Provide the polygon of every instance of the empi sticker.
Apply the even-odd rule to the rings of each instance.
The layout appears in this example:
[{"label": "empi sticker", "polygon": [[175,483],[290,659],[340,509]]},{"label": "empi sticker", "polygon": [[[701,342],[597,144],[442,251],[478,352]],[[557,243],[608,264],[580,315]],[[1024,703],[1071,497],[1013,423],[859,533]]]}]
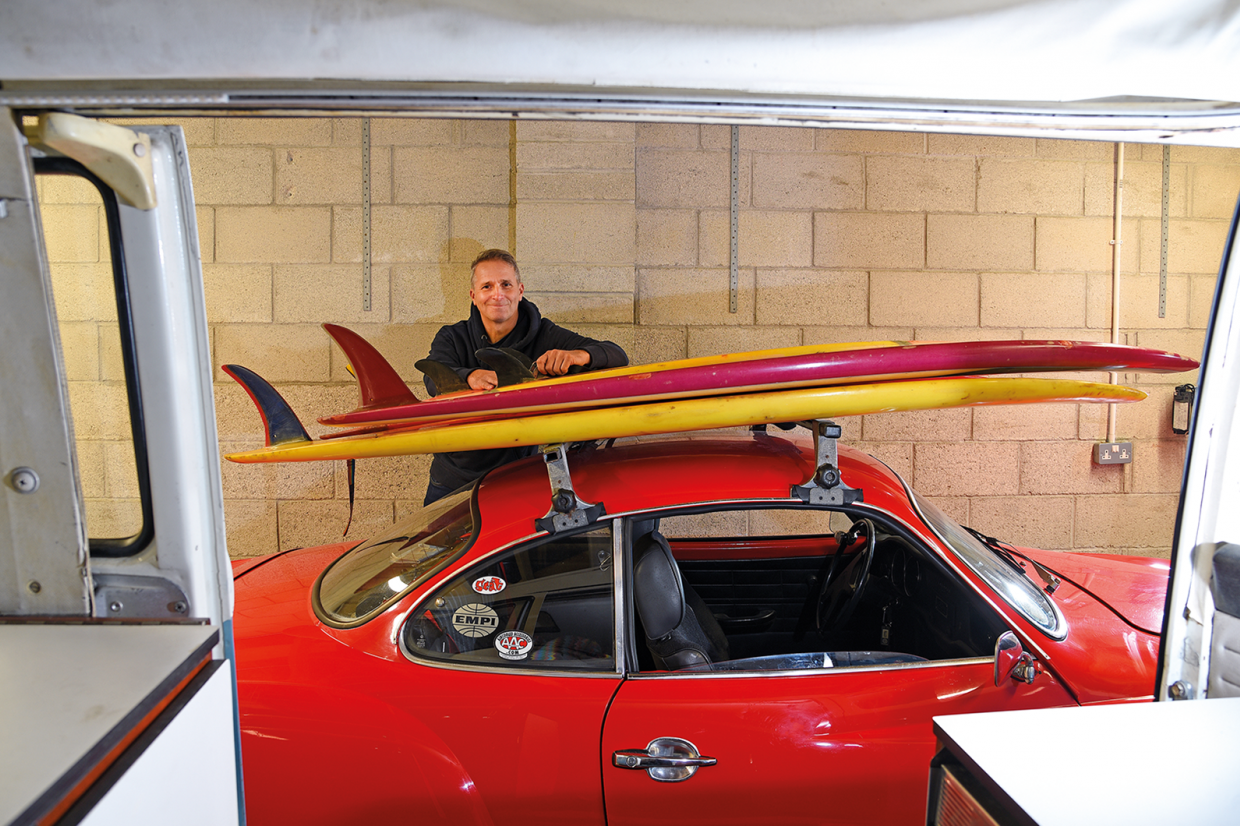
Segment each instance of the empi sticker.
[{"label": "empi sticker", "polygon": [[507,584],[505,580],[498,576],[485,576],[474,580],[471,587],[476,593],[483,594],[497,594],[501,592],[505,589]]},{"label": "empi sticker", "polygon": [[498,617],[495,611],[487,605],[476,603],[462,605],[452,614],[452,623],[455,630],[463,636],[473,638],[486,636],[498,628]]},{"label": "empi sticker", "polygon": [[507,631],[497,637],[494,644],[501,658],[509,660],[524,660],[529,654],[532,647],[532,638],[527,634],[517,631]]}]

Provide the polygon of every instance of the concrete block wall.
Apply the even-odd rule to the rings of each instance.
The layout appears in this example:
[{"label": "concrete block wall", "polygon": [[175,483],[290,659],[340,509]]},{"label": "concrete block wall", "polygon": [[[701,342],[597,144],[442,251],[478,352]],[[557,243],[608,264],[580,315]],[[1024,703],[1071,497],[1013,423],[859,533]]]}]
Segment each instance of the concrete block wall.
[{"label": "concrete block wall", "polygon": [[[316,434],[315,417],[355,406],[356,392],[341,357],[318,324],[333,320],[364,334],[424,396],[414,368],[439,326],[466,315],[468,262],[486,246],[514,249],[531,298],[547,316],[589,335],[616,340],[638,362],[838,340],[1110,339],[1114,144],[761,127],[740,128],[738,312],[729,309],[730,128],[706,125],[376,119],[371,122],[372,306],[362,309],[362,122],[354,119],[195,119],[182,121],[190,148],[215,364],[241,362],[273,380]],[[1166,555],[1171,540],[1185,440],[1170,433],[1171,390],[1194,376],[1123,375],[1121,380],[1150,392],[1149,400],[1117,409],[1117,436],[1136,443],[1132,466],[1092,466],[1091,445],[1107,436],[1107,408],[1093,405],[1052,405],[888,414],[843,420],[846,441],[876,454],[961,521],[1010,541],[1049,548]],[[1123,342],[1199,355],[1229,218],[1240,186],[1240,150],[1172,148],[1166,313],[1158,316],[1162,147],[1126,146],[1120,303]],[[346,524],[348,492],[343,465],[240,466],[225,462],[224,481],[230,549],[238,557],[336,540]],[[425,458],[362,461],[351,537],[363,537],[417,507],[425,487]],[[257,416],[243,391],[217,372],[217,411],[223,451],[253,445],[262,437]],[[59,235],[49,250],[58,267],[98,266],[89,232]],[[61,195],[45,209],[76,210],[72,196]]]}]

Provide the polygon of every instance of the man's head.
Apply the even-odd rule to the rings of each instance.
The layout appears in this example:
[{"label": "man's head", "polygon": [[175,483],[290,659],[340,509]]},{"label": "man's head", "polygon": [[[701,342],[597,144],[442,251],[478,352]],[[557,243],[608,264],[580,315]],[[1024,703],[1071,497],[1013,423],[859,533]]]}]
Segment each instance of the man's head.
[{"label": "man's head", "polygon": [[470,300],[477,308],[489,332],[507,333],[516,323],[518,309],[524,290],[516,260],[509,252],[498,249],[489,249],[478,255],[471,266],[471,277]]}]

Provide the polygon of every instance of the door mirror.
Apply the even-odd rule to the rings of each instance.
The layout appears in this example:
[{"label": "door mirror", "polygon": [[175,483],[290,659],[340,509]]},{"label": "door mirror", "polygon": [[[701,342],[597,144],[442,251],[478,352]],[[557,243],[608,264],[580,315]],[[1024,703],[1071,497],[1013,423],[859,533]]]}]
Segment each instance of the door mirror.
[{"label": "door mirror", "polygon": [[996,640],[994,666],[994,684],[1000,686],[1009,679],[1031,684],[1041,669],[1031,655],[1024,651],[1023,646],[1018,637],[1012,631],[1006,631]]}]

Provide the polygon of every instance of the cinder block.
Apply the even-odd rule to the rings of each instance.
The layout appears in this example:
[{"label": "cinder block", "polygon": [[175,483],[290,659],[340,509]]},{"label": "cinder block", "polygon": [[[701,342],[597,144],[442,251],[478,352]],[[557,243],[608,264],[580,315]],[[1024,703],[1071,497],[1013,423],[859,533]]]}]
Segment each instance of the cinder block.
[{"label": "cinder block", "polygon": [[555,142],[619,142],[634,143],[637,124],[620,122],[523,120],[517,122],[517,138],[519,143],[540,141]]},{"label": "cinder block", "polygon": [[106,118],[106,122],[113,123],[131,128],[144,125],[173,125],[181,127],[186,140],[187,146],[208,145],[214,143],[215,137],[215,118],[203,118],[193,117],[171,118],[161,114],[155,117],[139,118]]},{"label": "cinder block", "polygon": [[[339,264],[355,263],[360,264],[363,260],[364,232],[362,223],[363,209],[359,206],[338,206],[332,206],[332,245],[331,249],[332,261]],[[372,237],[372,264],[373,262],[374,242]],[[375,221],[372,207],[372,230]]]},{"label": "cinder block", "polygon": [[982,158],[978,164],[977,210],[984,213],[1013,213],[1047,215],[1082,215],[1084,208],[1084,166],[1076,162]]},{"label": "cinder block", "polygon": [[964,441],[971,439],[973,410],[969,408],[886,412],[862,417],[863,423],[863,438],[869,443],[896,442],[921,443],[925,442]]},{"label": "cinder block", "polygon": [[916,214],[815,212],[814,217],[814,266],[853,269],[920,269],[926,264],[926,231],[925,216]]},{"label": "cinder block", "polygon": [[277,506],[274,501],[231,499],[225,500],[225,521],[227,547],[230,559],[241,559],[272,554],[279,550],[277,538]]},{"label": "cinder block", "polygon": [[130,438],[122,441],[110,441],[102,443],[108,497],[114,499],[138,499],[140,495],[133,442]]},{"label": "cinder block", "polygon": [[752,325],[754,316],[754,271],[749,269],[739,271],[738,313],[730,313],[729,271],[725,269],[644,269],[638,269],[638,323],[644,325],[688,324],[693,325]]},{"label": "cinder block", "polygon": [[631,266],[611,266],[563,265],[535,263],[521,266],[522,279],[526,287],[527,295],[533,292],[625,293],[634,294],[636,286],[636,270]]},{"label": "cinder block", "polygon": [[457,134],[458,121],[449,119],[387,118],[374,118],[371,122],[371,137],[372,147],[379,145],[438,147],[451,146]]},{"label": "cinder block", "polygon": [[1020,464],[1019,447],[1016,443],[998,442],[960,442],[948,444],[933,442],[917,444],[915,448],[913,486],[922,493],[932,496],[960,496],[1013,495],[1019,492]]},{"label": "cinder block", "polygon": [[1165,316],[1159,319],[1160,276],[1153,274],[1123,274],[1121,278],[1120,295],[1121,310],[1120,315],[1122,326],[1129,328],[1182,328],[1188,326],[1189,308],[1189,276],[1168,274],[1166,281]]},{"label": "cinder block", "polygon": [[[1173,163],[1212,164],[1233,164],[1240,163],[1240,152],[1235,148],[1196,146],[1172,146],[1171,159]],[[1154,150],[1161,159],[1161,147],[1147,146],[1147,150]]]},{"label": "cinder block", "polygon": [[100,377],[100,352],[98,324],[92,321],[62,321],[58,324],[66,379],[70,381],[97,381]]},{"label": "cinder block", "polygon": [[214,248],[215,244],[214,227],[214,208],[197,206],[195,210],[199,248],[202,262],[209,263],[215,260]]},{"label": "cinder block", "polygon": [[[1039,217],[1037,221],[1037,269],[1045,271],[1075,271],[1110,272],[1112,268],[1112,255],[1113,221],[1109,218],[1073,218]],[[1121,227],[1121,272],[1136,272],[1140,263],[1138,255],[1142,246],[1139,236],[1141,222],[1125,220]]]},{"label": "cinder block", "polygon": [[508,150],[503,147],[398,147],[394,150],[392,175],[394,183],[396,203],[404,204],[507,204],[509,200],[509,178],[510,168]]},{"label": "cinder block", "polygon": [[753,156],[753,206],[772,208],[853,210],[863,209],[866,184],[861,156],[820,153],[794,153],[778,154],[758,151]]},{"label": "cinder block", "polygon": [[88,263],[101,261],[101,243],[106,243],[106,238],[101,231],[101,207],[96,205],[62,204],[47,204],[40,207],[44,244],[49,261],[55,263]]},{"label": "cinder block", "polygon": [[100,362],[100,375],[103,380],[109,382],[126,382],[118,323],[104,322],[98,325]]},{"label": "cinder block", "polygon": [[216,261],[223,263],[327,263],[330,259],[331,231],[331,209],[327,207],[219,207],[216,211]]},{"label": "cinder block", "polygon": [[730,202],[730,153],[715,151],[690,151],[638,148],[636,158],[637,204],[642,207],[697,208],[715,207],[727,209]]},{"label": "cinder block", "polygon": [[[1195,220],[1170,220],[1168,230],[1168,272],[1193,274],[1217,274],[1225,245],[1228,223],[1219,221]],[[1140,238],[1140,271],[1158,273],[1161,253],[1161,239],[1160,222],[1154,218],[1141,221]]]},{"label": "cinder block", "polygon": [[947,515],[962,525],[970,524],[970,510],[971,498],[963,496],[958,497],[936,496],[927,496],[928,499]]},{"label": "cinder block", "polygon": [[82,488],[82,495],[88,499],[100,499],[106,497],[106,477],[104,453],[105,442],[78,439],[75,446],[77,465],[78,478]]},{"label": "cinder block", "polygon": [[927,153],[933,155],[969,155],[999,157],[1034,157],[1036,153],[1036,140],[1031,138],[996,137],[946,134],[932,134],[927,135]]},{"label": "cinder block", "polygon": [[[1205,340],[1205,331],[1200,329],[1167,330],[1143,329],[1137,331],[1135,342],[1138,346],[1174,352],[1197,360],[1201,358]],[[1146,373],[1141,376],[1143,385],[1180,384],[1187,382],[1196,382],[1197,376],[1193,373],[1162,374]]]},{"label": "cinder block", "polygon": [[870,277],[870,323],[879,326],[947,326],[976,327],[979,319],[979,297],[978,276],[972,273],[877,272],[871,272]]},{"label": "cinder block", "polygon": [[865,322],[867,316],[868,277],[865,272],[845,272],[802,269],[758,269],[756,273],[756,323],[760,325],[854,325]]},{"label": "cinder block", "polygon": [[392,291],[392,321],[400,323],[418,322],[443,324],[462,320],[468,316],[470,307],[469,292],[470,272],[468,264],[446,263],[438,265],[395,265],[391,271]]},{"label": "cinder block", "polygon": [[320,323],[327,321],[339,323],[387,321],[390,317],[389,302],[388,267],[371,267],[370,311],[364,310],[364,289],[363,268],[358,265],[291,265],[275,267],[273,283],[273,315],[276,323]]},{"label": "cinder block", "polygon": [[1034,268],[1034,220],[1032,216],[998,215],[931,214],[926,217],[926,266],[931,269],[964,270],[1026,270]]},{"label": "cinder block", "polygon": [[190,157],[195,203],[214,205],[246,205],[271,204],[273,200],[273,153],[270,147],[204,147],[193,150]]},{"label": "cinder block", "polygon": [[[1125,160],[1122,213],[1126,217],[1161,217],[1162,175],[1162,162],[1141,162]],[[1114,213],[1114,163],[1086,165],[1086,214],[1111,217]],[[1181,219],[1187,215],[1187,166],[1174,164],[1170,169],[1169,216]]]},{"label": "cinder block", "polygon": [[974,160],[970,158],[911,156],[890,156],[876,155],[865,159],[865,208],[875,211],[894,212],[973,212],[978,202],[978,186]]},{"label": "cinder block", "polygon": [[449,208],[445,206],[377,206],[371,210],[371,239],[372,261],[379,263],[422,263],[445,262],[450,259]]},{"label": "cinder block", "polygon": [[652,266],[691,266],[698,263],[698,215],[696,211],[687,209],[639,209],[636,214],[637,226],[636,253],[638,265]]},{"label": "cinder block", "polygon": [[601,293],[545,292],[526,295],[539,307],[545,317],[567,324],[591,323],[600,324],[615,324],[632,323],[634,316],[633,292],[621,293]]},{"label": "cinder block", "polygon": [[110,264],[88,263],[52,263],[50,267],[52,287],[58,320],[62,323],[69,321],[116,321],[116,306],[112,272]]},{"label": "cinder block", "polygon": [[517,171],[519,175],[538,171],[579,171],[632,170],[634,166],[634,145],[631,139],[626,143],[598,142],[519,142],[516,148]]},{"label": "cinder block", "polygon": [[[422,375],[414,366],[417,361],[427,356],[434,337],[441,325],[433,322],[413,324],[403,323],[350,324],[349,328],[364,338],[384,356],[420,400],[430,397],[423,384]],[[333,346],[331,352],[331,380],[341,387],[356,387],[356,379],[346,371],[345,366],[348,360],[337,346]],[[353,405],[358,402],[356,394],[346,404]]]},{"label": "cinder block", "polygon": [[1178,497],[1171,494],[1128,494],[1120,495],[1088,497],[1088,501],[1078,501],[1076,509],[1075,546],[1126,551],[1131,549],[1146,553],[1148,549],[1162,551],[1170,548],[1174,530]]},{"label": "cinder block", "polygon": [[273,322],[273,294],[272,267],[268,265],[243,265],[209,264],[203,266],[204,289],[209,322]]},{"label": "cinder block", "polygon": [[1109,332],[1112,316],[1112,307],[1111,290],[1113,278],[1109,273],[1090,273],[1086,276],[1086,326],[1095,331],[1092,335],[1096,335],[1109,340]]},{"label": "cinder block", "polygon": [[674,327],[660,327],[645,325],[631,327],[632,345],[625,348],[631,364],[651,364],[687,358],[688,349],[686,328],[680,326]]},{"label": "cinder block", "polygon": [[239,324],[217,324],[214,330],[217,364],[237,363],[243,365],[258,373],[271,382],[325,382],[329,376],[329,359],[330,339],[317,324],[291,324],[269,325]]},{"label": "cinder block", "polygon": [[[334,470],[331,462],[308,462],[241,464],[221,459],[222,487],[226,501],[236,499],[259,500],[297,499],[316,500],[313,504],[322,506],[325,500],[332,499],[334,491]],[[222,454],[255,448],[255,443],[221,443]]]},{"label": "cinder block", "polygon": [[[902,478],[909,481],[913,478],[914,464],[914,444],[910,442],[882,442],[854,441],[850,440],[847,444],[880,460]],[[866,417],[848,417],[840,420],[840,424],[846,422],[855,426],[859,422]]]},{"label": "cinder block", "polygon": [[1133,493],[1165,493],[1178,495],[1181,489],[1187,441],[1187,436],[1172,435],[1168,429],[1167,438],[1150,441],[1140,441],[1133,444]]},{"label": "cinder block", "polygon": [[638,123],[636,127],[636,133],[635,138],[637,146],[690,149],[696,149],[699,145],[699,127],[695,124],[647,123]]},{"label": "cinder block", "polygon": [[1077,273],[985,273],[980,276],[981,316],[982,327],[1086,327],[1087,284],[1085,275]]},{"label": "cinder block", "polygon": [[461,121],[463,140],[464,145],[508,147],[514,131],[515,122],[506,120],[467,120]]},{"label": "cinder block", "polygon": [[798,329],[786,327],[721,326],[688,327],[688,357],[693,358],[701,356],[736,353],[798,346],[801,342]]},{"label": "cinder block", "polygon": [[808,152],[814,150],[814,137],[813,130],[797,127],[745,126],[739,126],[738,141],[740,149],[761,152],[791,153],[796,152]]},{"label": "cinder block", "polygon": [[1003,441],[1048,440],[1054,439],[1075,440],[1078,432],[1078,404],[1064,404],[1038,403],[1032,404],[985,406],[975,408],[973,420],[973,439],[980,441]]},{"label": "cinder block", "polygon": [[1029,442],[1020,442],[1020,493],[1040,495],[1059,494],[1098,494],[1117,493],[1122,490],[1124,465],[1097,466],[1092,463],[1092,445],[1088,442]]},{"label": "cinder block", "polygon": [[[1134,403],[1116,405],[1116,427],[1117,437],[1124,440],[1154,440],[1166,438],[1174,438],[1171,429],[1172,401],[1174,385],[1144,384],[1138,388],[1149,394],[1147,399]],[[1096,439],[1101,440],[1105,437],[1108,412],[1108,405],[1083,405],[1082,411],[1098,408],[1094,414],[1097,418]],[[1123,379],[1136,378],[1136,374],[1122,374],[1121,382],[1131,386],[1136,382],[1124,382]],[[1195,377],[1182,376],[1179,383],[1195,382]]]},{"label": "cinder block", "polygon": [[507,248],[509,241],[509,229],[510,209],[500,206],[452,206],[450,210],[450,257],[452,261],[469,264],[483,250],[493,248]]},{"label": "cinder block", "polygon": [[1235,210],[1237,194],[1240,190],[1240,162],[1233,160],[1229,165],[1195,165],[1192,169],[1192,218],[1229,220]]},{"label": "cinder block", "polygon": [[140,503],[136,500],[90,499],[85,501],[86,530],[89,536],[101,538],[125,537],[134,535],[141,528],[142,520]]},{"label": "cinder block", "polygon": [[83,382],[71,381],[67,383],[75,437],[78,441],[123,440],[131,438],[131,428],[127,392],[123,384],[108,382],[89,381]]},{"label": "cinder block", "polygon": [[804,345],[840,343],[847,343],[893,341],[909,341],[915,338],[913,328],[907,327],[899,328],[843,325],[841,326],[806,326],[802,328],[802,336]]},{"label": "cinder block", "polygon": [[[807,267],[812,265],[813,237],[811,212],[741,210],[738,216],[738,260],[741,267]],[[730,216],[726,213],[712,211],[701,213],[701,243],[700,256],[706,266],[728,266],[730,262]]]},{"label": "cinder block", "polygon": [[332,118],[332,145],[339,147],[362,147],[363,118]]},{"label": "cinder block", "polygon": [[97,207],[101,204],[101,198],[95,186],[86,179],[76,175],[38,175],[35,179],[36,194],[40,205],[83,205]]},{"label": "cinder block", "polygon": [[1052,550],[1071,550],[1073,546],[1074,498],[1069,496],[1017,496],[997,497],[981,496],[970,501],[970,527],[1014,545]]},{"label": "cinder block", "polygon": [[815,148],[820,151],[867,154],[923,154],[926,150],[926,138],[925,134],[879,131],[840,129],[815,129]]},{"label": "cinder block", "polygon": [[1003,328],[969,327],[938,327],[917,325],[913,330],[911,336],[913,340],[925,342],[952,342],[1006,340],[1018,340],[1022,338],[1022,333],[1021,329]]},{"label": "cinder block", "polygon": [[[359,460],[356,466],[355,479],[355,499],[360,504],[364,502],[369,506],[379,505],[383,500],[392,500],[400,498],[421,498],[425,496],[426,484],[424,480],[415,489],[410,481],[420,475],[424,478],[430,463],[430,456],[415,455],[411,456],[385,457]],[[333,463],[337,478],[336,483],[337,498],[347,500],[348,492],[347,470],[343,462]],[[349,535],[361,539],[369,533],[355,533],[352,527]]]},{"label": "cinder block", "polygon": [[630,169],[625,171],[539,171],[529,172],[522,170],[516,178],[517,202],[542,200],[551,201],[633,201],[635,197],[635,177]]},{"label": "cinder block", "polygon": [[577,263],[603,265],[632,264],[635,256],[636,212],[632,204],[617,202],[594,203],[544,203],[518,204],[516,212],[517,232],[520,260],[531,263]]},{"label": "cinder block", "polygon": [[1204,328],[1208,325],[1213,304],[1213,300],[1217,285],[1217,277],[1209,275],[1195,275],[1189,277],[1189,327]]},{"label": "cinder block", "polygon": [[360,204],[363,199],[362,154],[359,148],[346,147],[326,149],[292,149],[280,151],[277,156],[276,169],[276,188],[279,203],[287,205],[332,204]]},{"label": "cinder block", "polygon": [[292,146],[329,146],[332,140],[332,120],[328,118],[264,118],[224,117],[216,120],[216,138],[220,145],[263,145],[287,147]]},{"label": "cinder block", "polygon": [[1115,144],[1108,142],[1038,138],[1036,142],[1036,156],[1041,159],[1075,160],[1084,161],[1112,161],[1115,154]]}]

